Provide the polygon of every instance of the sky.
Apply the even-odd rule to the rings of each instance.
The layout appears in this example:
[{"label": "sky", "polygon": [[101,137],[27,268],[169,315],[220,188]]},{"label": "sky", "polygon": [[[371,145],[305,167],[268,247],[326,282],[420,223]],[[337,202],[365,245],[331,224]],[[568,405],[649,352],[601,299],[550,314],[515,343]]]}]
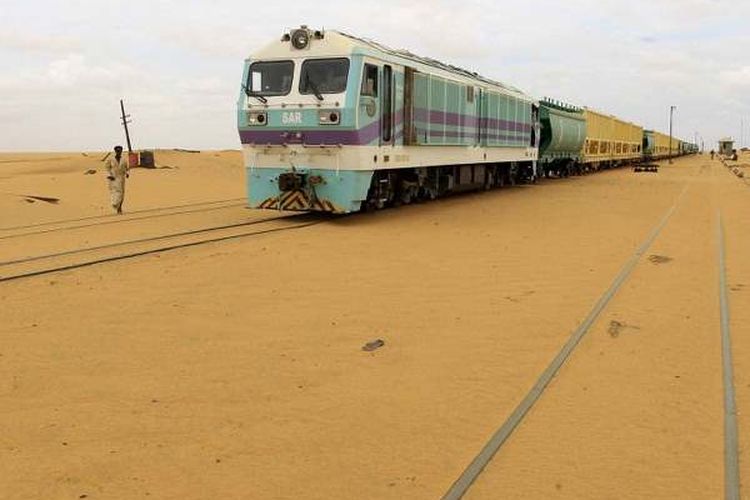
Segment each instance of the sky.
[{"label": "sky", "polygon": [[106,150],[125,140],[119,118],[119,98],[123,98],[132,120],[131,131],[134,148],[175,147],[202,149],[239,149],[235,110],[244,59],[255,50],[301,24],[344,31],[457,65],[516,86],[537,98],[548,96],[580,106],[587,106],[668,133],[670,105],[675,105],[674,135],[692,140],[697,132],[709,150],[719,137],[732,136],[739,141],[744,120],[744,145],[750,146],[750,3],[746,0],[549,0],[521,1],[489,0],[330,1],[186,0],[0,0],[0,151],[55,151]]}]

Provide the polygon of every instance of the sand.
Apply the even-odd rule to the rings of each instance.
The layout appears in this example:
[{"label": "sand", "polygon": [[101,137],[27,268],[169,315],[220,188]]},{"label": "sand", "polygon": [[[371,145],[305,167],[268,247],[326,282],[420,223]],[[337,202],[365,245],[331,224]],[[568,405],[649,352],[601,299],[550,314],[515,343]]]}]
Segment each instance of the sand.
[{"label": "sand", "polygon": [[[719,207],[725,218],[739,410],[750,408],[750,348],[747,312],[750,272],[747,256],[750,189],[720,163],[701,156],[679,160],[655,174],[636,174],[624,169],[330,220],[310,228],[211,245],[1,284],[0,385],[0,498],[343,498],[439,498],[521,399],[630,256],[687,186],[673,217],[647,254],[671,258],[658,264],[645,257],[536,406],[470,492],[470,498],[716,498],[722,491],[722,397],[714,218]],[[100,157],[68,156],[0,156],[0,191],[61,197],[59,205],[30,202],[0,194],[0,227],[107,214],[107,196],[102,175],[83,175]],[[239,153],[157,153],[157,162],[179,168],[133,172],[125,208],[130,210],[243,197],[244,185]],[[171,217],[83,228],[70,232],[0,240],[1,259],[173,231],[178,223]],[[236,208],[181,216],[179,228],[258,218],[259,213]],[[739,414],[742,447],[750,445],[747,417]],[[365,353],[362,345],[383,338],[385,346]]]}]

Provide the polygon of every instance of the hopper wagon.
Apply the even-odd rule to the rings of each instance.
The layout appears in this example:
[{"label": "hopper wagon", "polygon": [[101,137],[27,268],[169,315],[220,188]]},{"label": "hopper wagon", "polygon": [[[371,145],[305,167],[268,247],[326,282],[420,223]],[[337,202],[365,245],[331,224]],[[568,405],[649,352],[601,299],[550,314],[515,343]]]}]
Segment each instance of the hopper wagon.
[{"label": "hopper wagon", "polygon": [[587,136],[583,146],[582,153],[584,168],[589,171],[595,171],[600,169],[618,166],[640,160],[641,156],[643,133],[643,128],[637,125],[585,107],[584,112],[586,123]]},{"label": "hopper wagon", "polygon": [[540,137],[539,150],[539,163],[540,169],[547,177],[551,174],[564,177],[581,171],[582,150],[587,134],[586,122],[583,110],[579,108],[548,99],[543,99],[539,104]]},{"label": "hopper wagon", "polygon": [[[669,135],[654,131],[648,130],[644,132],[644,138],[643,142],[644,146],[644,154],[648,155],[652,158],[656,160],[668,158],[670,153],[670,139]],[[675,138],[672,138],[672,154],[677,155],[679,151],[679,140]]]}]

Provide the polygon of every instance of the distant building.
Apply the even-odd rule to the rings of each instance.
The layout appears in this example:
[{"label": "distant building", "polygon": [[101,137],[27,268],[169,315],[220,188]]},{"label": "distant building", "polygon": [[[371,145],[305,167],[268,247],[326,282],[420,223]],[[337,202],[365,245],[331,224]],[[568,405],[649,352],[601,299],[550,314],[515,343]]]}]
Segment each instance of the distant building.
[{"label": "distant building", "polygon": [[724,138],[719,141],[719,147],[718,152],[720,155],[724,155],[728,156],[732,155],[734,147],[734,142],[732,138]]}]

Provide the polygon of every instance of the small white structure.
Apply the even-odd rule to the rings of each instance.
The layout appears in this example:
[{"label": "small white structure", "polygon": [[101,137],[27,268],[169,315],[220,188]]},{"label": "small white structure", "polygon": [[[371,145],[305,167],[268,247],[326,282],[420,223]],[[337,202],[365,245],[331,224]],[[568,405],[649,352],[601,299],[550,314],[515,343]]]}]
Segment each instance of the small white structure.
[{"label": "small white structure", "polygon": [[733,154],[734,144],[734,140],[730,137],[720,139],[719,144],[718,154],[726,156],[730,156]]}]

